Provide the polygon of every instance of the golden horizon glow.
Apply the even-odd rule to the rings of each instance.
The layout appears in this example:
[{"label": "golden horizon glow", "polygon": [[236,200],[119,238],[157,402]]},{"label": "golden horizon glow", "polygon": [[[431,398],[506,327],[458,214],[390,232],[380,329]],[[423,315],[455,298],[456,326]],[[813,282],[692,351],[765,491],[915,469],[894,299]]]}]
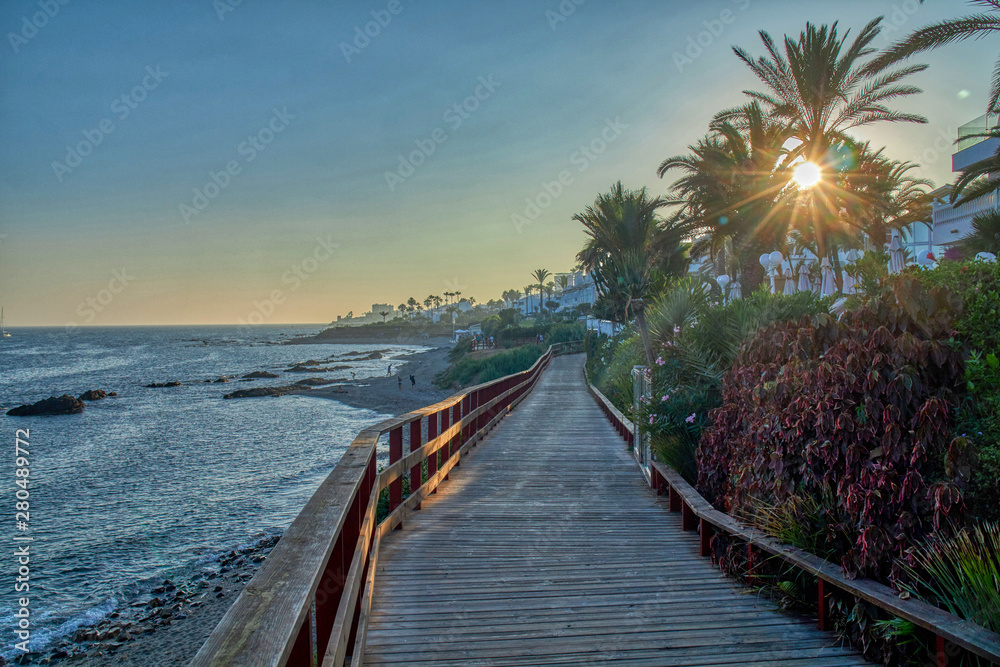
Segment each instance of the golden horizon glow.
[{"label": "golden horizon glow", "polygon": [[804,162],[796,166],[793,173],[792,180],[801,187],[808,188],[812,187],[819,183],[822,179],[822,173],[820,167],[814,163],[810,162]]}]

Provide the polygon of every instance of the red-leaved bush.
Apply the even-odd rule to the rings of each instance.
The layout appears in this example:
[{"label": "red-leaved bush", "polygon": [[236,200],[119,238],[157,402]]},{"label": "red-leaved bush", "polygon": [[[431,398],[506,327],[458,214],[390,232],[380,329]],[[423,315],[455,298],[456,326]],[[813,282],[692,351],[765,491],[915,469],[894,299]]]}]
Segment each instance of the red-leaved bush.
[{"label": "red-leaved bush", "polygon": [[794,496],[815,498],[825,503],[822,538],[840,558],[845,574],[894,581],[898,578],[896,558],[963,509],[962,496],[951,462],[957,458],[950,431],[964,369],[961,351],[952,341],[952,321],[961,311],[961,302],[945,289],[928,291],[912,278],[902,278],[880,298],[838,319],[825,315],[764,327],[741,351],[723,386],[723,405],[712,413],[712,424],[698,444],[699,490],[719,508],[731,514],[750,516],[760,505],[780,506]]}]

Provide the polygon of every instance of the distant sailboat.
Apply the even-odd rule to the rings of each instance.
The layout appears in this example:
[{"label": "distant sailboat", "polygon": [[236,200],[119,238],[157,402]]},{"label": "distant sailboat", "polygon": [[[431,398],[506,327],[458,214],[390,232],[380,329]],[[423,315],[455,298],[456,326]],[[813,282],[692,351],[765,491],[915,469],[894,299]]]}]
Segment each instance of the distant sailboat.
[{"label": "distant sailboat", "polygon": [[8,333],[4,326],[3,309],[4,308],[0,307],[0,337],[7,338],[11,337],[11,333]]}]

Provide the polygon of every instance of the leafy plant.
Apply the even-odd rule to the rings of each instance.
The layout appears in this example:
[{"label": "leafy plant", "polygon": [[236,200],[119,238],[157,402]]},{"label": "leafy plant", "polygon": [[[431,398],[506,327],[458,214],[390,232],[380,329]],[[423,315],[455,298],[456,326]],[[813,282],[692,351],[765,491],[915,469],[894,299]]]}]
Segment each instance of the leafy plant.
[{"label": "leafy plant", "polygon": [[1000,523],[984,523],[961,531],[952,537],[932,537],[921,547],[911,551],[903,563],[903,568],[912,581],[901,586],[912,594],[942,607],[952,613],[995,632],[1000,632]]},{"label": "leafy plant", "polygon": [[756,501],[780,506],[794,496],[820,498],[826,489],[832,489],[837,502],[827,523],[843,528],[846,548],[838,555],[846,575],[895,580],[900,574],[892,562],[911,546],[963,511],[962,492],[945,465],[955,456],[951,433],[958,397],[964,391],[962,353],[951,343],[953,314],[961,312],[961,304],[948,289],[928,290],[910,276],[890,293],[837,320],[825,314],[763,328],[742,351],[723,383],[721,407],[711,414],[712,423],[699,444],[699,490],[729,513],[752,513]]}]

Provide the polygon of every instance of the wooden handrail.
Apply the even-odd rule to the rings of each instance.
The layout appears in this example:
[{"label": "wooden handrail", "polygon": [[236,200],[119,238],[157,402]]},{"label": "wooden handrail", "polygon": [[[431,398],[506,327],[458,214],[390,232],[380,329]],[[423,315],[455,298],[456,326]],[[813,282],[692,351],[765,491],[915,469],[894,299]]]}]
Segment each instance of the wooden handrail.
[{"label": "wooden handrail", "polygon": [[[779,543],[762,531],[747,526],[731,516],[717,510],[670,466],[655,460],[651,462],[650,485],[660,494],[669,494],[670,511],[682,513],[682,529],[700,532],[701,556],[710,556],[709,541],[714,531],[721,531],[746,543],[749,548],[758,548],[816,577],[820,601],[819,628],[825,629],[825,583],[864,600],[897,617],[911,622],[933,633],[937,638],[937,661],[940,666],[947,664],[946,640],[982,658],[1000,663],[1000,635],[930,604],[913,598],[901,599],[896,591],[885,585],[868,579],[847,579],[840,567],[802,549]],[[613,425],[631,435],[635,426],[623,416],[600,391],[585,378],[590,392]]]},{"label": "wooden handrail", "polygon": [[[360,432],[284,534],[265,562],[237,598],[190,664],[195,666],[244,665],[313,665],[315,657],[324,666],[341,667],[351,655],[351,667],[358,667],[362,661],[381,537],[401,524],[445,480],[464,455],[528,394],[555,355],[583,352],[582,340],[552,345],[528,370],[471,387],[438,403],[381,422]],[[389,466],[377,471],[376,451],[380,437],[389,434]],[[389,489],[389,515],[377,524],[377,502],[383,489]],[[411,451],[403,456],[403,427],[410,427]],[[402,480],[409,472],[412,492],[402,499]],[[429,441],[419,445],[426,426]],[[426,461],[428,474],[425,481],[421,471]]]}]

